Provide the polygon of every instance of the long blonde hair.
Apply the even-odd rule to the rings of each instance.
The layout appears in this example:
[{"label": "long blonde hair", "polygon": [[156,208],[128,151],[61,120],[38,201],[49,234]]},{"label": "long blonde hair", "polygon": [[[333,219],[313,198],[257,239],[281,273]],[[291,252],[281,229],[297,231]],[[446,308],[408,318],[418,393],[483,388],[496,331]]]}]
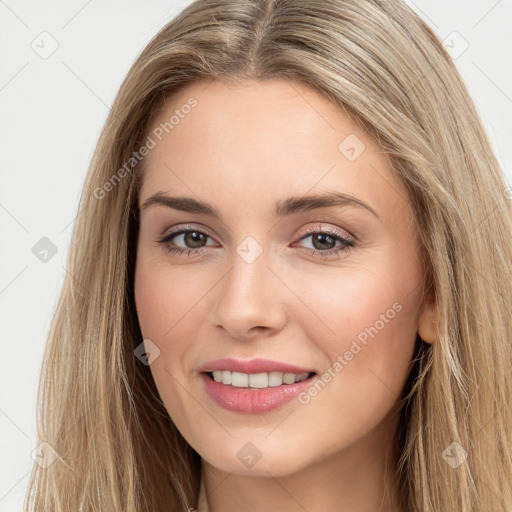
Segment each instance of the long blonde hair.
[{"label": "long blonde hair", "polygon": [[[165,100],[194,80],[295,78],[321,92],[374,137],[393,164],[393,171],[408,192],[426,263],[425,289],[434,291],[438,312],[438,339],[426,350],[419,351],[404,392],[400,426],[395,437],[396,471],[405,510],[418,512],[477,511],[509,512],[512,508],[512,419],[511,415],[512,377],[512,208],[504,177],[472,101],[452,61],[434,32],[401,0],[198,0],[188,6],[153,38],[134,63],[120,89],[97,144],[84,187],[70,247],[65,279],[48,337],[39,391],[38,436],[58,453],[57,461],[45,468],[34,463],[25,511],[179,511],[196,505],[200,479],[200,459],[174,426],[161,400],[148,367],[133,355],[142,340],[132,296],[138,225],[137,200],[144,166],[133,156],[145,142],[149,123]],[[454,442],[467,452],[467,458],[455,468],[443,456]]]}]

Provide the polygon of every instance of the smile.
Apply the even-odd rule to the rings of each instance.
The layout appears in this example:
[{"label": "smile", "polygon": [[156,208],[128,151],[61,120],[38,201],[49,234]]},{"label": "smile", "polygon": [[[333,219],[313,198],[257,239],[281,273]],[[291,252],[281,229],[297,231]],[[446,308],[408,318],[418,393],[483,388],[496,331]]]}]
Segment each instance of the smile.
[{"label": "smile", "polygon": [[206,393],[215,404],[231,412],[250,414],[258,414],[274,410],[292,401],[302,392],[311,386],[316,374],[315,372],[298,374],[275,372],[251,374],[218,370],[214,372],[204,372],[200,374]]},{"label": "smile", "polygon": [[293,373],[271,372],[265,372],[253,374],[249,374],[240,372],[233,372],[225,370],[217,370],[210,373],[215,381],[224,384],[242,388],[256,388],[260,389],[270,387],[276,387],[284,384],[288,385],[303,381],[311,375],[308,371],[299,375]]}]

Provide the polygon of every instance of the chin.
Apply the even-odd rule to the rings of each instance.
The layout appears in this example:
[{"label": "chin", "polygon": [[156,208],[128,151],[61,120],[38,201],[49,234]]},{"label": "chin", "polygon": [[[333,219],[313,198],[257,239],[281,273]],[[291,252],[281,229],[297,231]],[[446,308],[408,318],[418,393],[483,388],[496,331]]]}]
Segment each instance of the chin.
[{"label": "chin", "polygon": [[297,472],[307,467],[312,461],[305,457],[303,448],[290,446],[279,442],[279,447],[274,443],[262,441],[233,440],[229,444],[221,446],[219,450],[211,451],[212,443],[202,452],[196,450],[207,463],[222,471],[239,475],[262,476],[267,477],[271,475],[277,477],[283,477]]}]

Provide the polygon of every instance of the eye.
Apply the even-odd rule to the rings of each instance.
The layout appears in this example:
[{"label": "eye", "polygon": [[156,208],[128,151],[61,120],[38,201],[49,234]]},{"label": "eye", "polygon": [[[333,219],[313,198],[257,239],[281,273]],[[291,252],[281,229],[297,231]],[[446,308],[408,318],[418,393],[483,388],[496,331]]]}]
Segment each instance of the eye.
[{"label": "eye", "polygon": [[[205,245],[206,240],[211,237],[203,231],[192,226],[186,226],[175,230],[156,241],[164,246],[165,250],[171,253],[180,255],[188,250],[188,254],[193,253],[200,253]],[[184,247],[175,246],[176,242],[180,242],[186,246]]]},{"label": "eye", "polygon": [[345,237],[337,231],[331,228],[323,231],[320,226],[320,229],[312,230],[301,236],[300,241],[304,241],[310,237],[313,248],[306,251],[308,254],[317,255],[324,257],[328,257],[335,256],[341,252],[346,251],[356,246],[354,240]]},{"label": "eye", "polygon": [[[212,238],[205,232],[192,226],[184,226],[174,230],[155,242],[163,245],[166,251],[173,254],[180,255],[187,253],[187,255],[199,255],[206,251],[203,249],[208,246],[207,241]],[[303,249],[307,254],[316,255],[323,257],[330,257],[335,256],[342,251],[346,251],[356,246],[354,240],[346,238],[339,232],[332,228],[322,230],[320,225],[320,229],[311,229],[301,236],[299,242],[311,238],[313,249]],[[177,243],[184,244],[184,247],[176,246]]]}]

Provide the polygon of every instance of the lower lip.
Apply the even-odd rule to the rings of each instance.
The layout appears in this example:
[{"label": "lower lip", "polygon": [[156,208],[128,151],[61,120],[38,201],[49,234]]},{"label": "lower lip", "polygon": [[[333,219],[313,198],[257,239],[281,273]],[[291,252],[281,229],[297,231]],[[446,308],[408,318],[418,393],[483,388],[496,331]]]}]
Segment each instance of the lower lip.
[{"label": "lower lip", "polygon": [[256,388],[241,388],[228,385],[212,380],[208,374],[202,373],[200,376],[205,384],[206,391],[211,398],[220,406],[228,410],[236,412],[253,414],[266,412],[277,408],[291,401],[308,388],[311,384],[316,375],[311,376],[303,381],[292,384],[284,384],[279,386],[260,389]]}]

